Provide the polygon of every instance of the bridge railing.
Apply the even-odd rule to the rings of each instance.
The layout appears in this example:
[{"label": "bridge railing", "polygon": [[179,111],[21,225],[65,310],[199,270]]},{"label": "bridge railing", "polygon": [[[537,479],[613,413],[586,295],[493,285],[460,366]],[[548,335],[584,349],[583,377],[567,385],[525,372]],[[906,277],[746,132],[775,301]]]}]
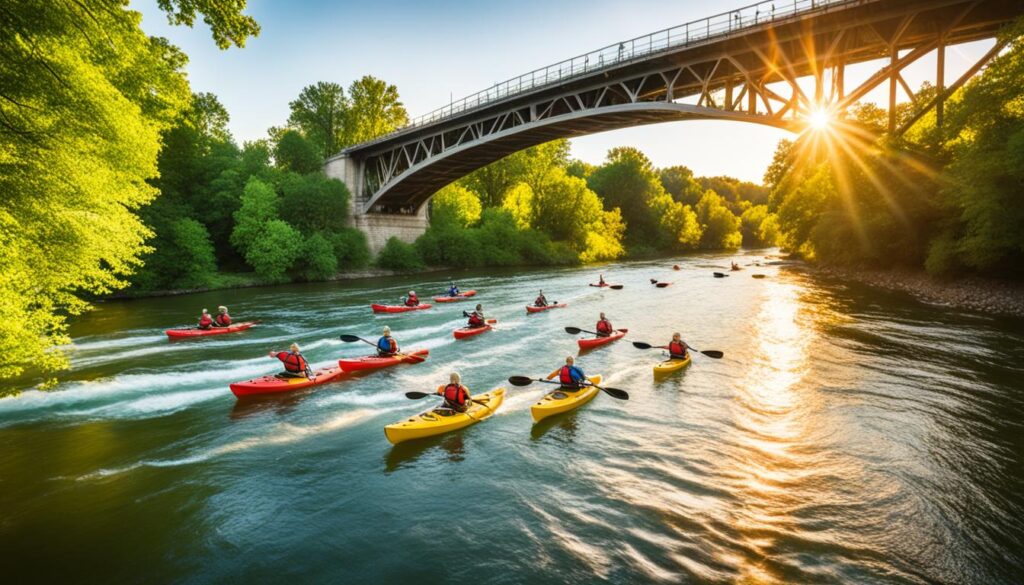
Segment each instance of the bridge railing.
[{"label": "bridge railing", "polygon": [[422,126],[510,97],[539,88],[564,82],[660,52],[701,43],[742,30],[752,28],[781,19],[837,5],[854,3],[861,0],[763,0],[756,3],[615,44],[544,67],[505,81],[413,119],[405,127],[370,142],[384,139],[389,136]]}]

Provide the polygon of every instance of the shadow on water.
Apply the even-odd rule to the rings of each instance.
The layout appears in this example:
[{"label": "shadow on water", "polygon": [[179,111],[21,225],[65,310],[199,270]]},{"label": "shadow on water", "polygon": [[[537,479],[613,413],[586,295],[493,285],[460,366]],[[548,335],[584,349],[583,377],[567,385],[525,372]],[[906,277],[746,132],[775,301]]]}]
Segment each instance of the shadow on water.
[{"label": "shadow on water", "polygon": [[229,419],[239,421],[266,413],[272,413],[282,416],[292,413],[306,397],[310,396],[319,388],[314,386],[306,389],[274,395],[247,397],[238,399],[230,411]]},{"label": "shadow on water", "polygon": [[450,462],[457,463],[465,460],[465,447],[462,433],[466,430],[460,430],[449,434],[401,443],[392,447],[385,458],[385,473],[389,474],[406,467],[413,467],[416,462],[427,453],[439,449],[446,454],[445,459]]},{"label": "shadow on water", "polygon": [[578,410],[574,410],[567,413],[564,413],[547,418],[534,424],[531,429],[531,440],[537,441],[542,439],[548,432],[557,427],[561,432],[552,436],[564,442],[571,442],[574,440],[579,427],[577,420]]}]

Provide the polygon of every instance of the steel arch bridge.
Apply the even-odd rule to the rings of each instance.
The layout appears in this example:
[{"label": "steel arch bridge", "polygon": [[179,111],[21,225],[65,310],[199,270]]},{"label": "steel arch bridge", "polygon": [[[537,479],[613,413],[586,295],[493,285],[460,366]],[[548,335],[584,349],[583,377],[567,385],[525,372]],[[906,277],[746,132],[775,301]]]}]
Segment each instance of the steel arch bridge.
[{"label": "steel arch bridge", "polygon": [[[1015,0],[766,0],[735,10],[615,44],[518,76],[411,121],[406,127],[372,141],[355,145],[328,159],[325,172],[344,181],[353,194],[353,223],[371,234],[371,247],[379,248],[388,233],[410,240],[426,228],[425,204],[435,192],[456,179],[518,150],[554,139],[654,123],[684,120],[724,120],[761,124],[800,132],[810,113],[821,108],[839,114],[878,87],[889,84],[889,133],[899,134],[924,114],[934,110],[941,125],[944,101],[1004,48],[1001,41],[951,84],[945,81],[946,46],[995,37],[1000,28],[1024,12],[1024,1]],[[932,52],[937,55],[934,82],[937,92],[927,98],[915,94],[901,75],[905,68]],[[857,87],[846,88],[844,72],[848,64],[877,63],[876,71]],[[910,97],[916,111],[910,121],[897,128],[894,106],[901,91]],[[801,89],[800,79],[813,80],[813,93]]]}]

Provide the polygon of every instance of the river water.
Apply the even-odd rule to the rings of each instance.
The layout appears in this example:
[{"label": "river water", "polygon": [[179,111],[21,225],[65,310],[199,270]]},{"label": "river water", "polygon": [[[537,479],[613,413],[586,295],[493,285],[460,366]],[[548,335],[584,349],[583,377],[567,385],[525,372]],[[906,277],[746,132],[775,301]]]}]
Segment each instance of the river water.
[{"label": "river water", "polygon": [[[451,339],[469,302],[401,315],[373,316],[368,303],[394,300],[412,286],[425,298],[441,290],[445,274],[224,291],[168,298],[108,302],[73,325],[73,368],[56,391],[0,400],[0,544],[5,582],[73,582],[594,583],[695,582],[794,583],[1020,583],[1024,571],[1024,323],[918,304],[902,296],[824,281],[782,267],[750,267],[721,280],[711,277],[734,257],[744,266],[764,256],[701,255],[680,259],[678,273],[666,261],[618,264],[599,267],[623,291],[589,288],[599,269],[457,273],[462,289],[475,288],[488,315],[500,319],[500,329],[465,341]],[[402,396],[408,390],[430,390],[457,369],[474,392],[498,387],[511,375],[546,375],[577,349],[564,325],[592,328],[601,309],[634,340],[664,343],[676,329],[696,348],[723,350],[721,361],[695,356],[689,370],[655,382],[650,368],[661,356],[621,341],[579,357],[581,367],[632,396],[621,402],[603,394],[577,411],[533,426],[528,407],[550,387],[513,388],[497,415],[462,432],[392,448],[382,427],[429,406]],[[314,365],[366,353],[367,346],[340,342],[341,332],[373,337],[388,323],[405,348],[426,347],[432,353],[424,364],[402,366],[275,398],[238,403],[227,384],[277,370],[266,352],[297,340]],[[244,333],[171,344],[161,332],[223,302],[237,319],[262,318],[265,324]],[[523,307],[540,289],[570,307],[527,317]],[[651,277],[674,282],[666,289],[651,287]]]}]

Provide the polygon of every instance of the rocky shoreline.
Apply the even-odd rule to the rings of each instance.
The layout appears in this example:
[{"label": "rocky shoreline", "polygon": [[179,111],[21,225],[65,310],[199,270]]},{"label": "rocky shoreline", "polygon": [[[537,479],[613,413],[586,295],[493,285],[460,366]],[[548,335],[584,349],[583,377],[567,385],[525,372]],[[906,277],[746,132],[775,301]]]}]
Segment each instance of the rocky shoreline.
[{"label": "rocky shoreline", "polygon": [[941,280],[933,278],[925,272],[902,269],[880,270],[811,265],[797,262],[786,262],[787,267],[805,271],[809,273],[858,283],[891,291],[903,292],[925,303],[992,314],[1024,317],[1024,283],[1011,282],[979,277],[969,277],[953,280]]}]

